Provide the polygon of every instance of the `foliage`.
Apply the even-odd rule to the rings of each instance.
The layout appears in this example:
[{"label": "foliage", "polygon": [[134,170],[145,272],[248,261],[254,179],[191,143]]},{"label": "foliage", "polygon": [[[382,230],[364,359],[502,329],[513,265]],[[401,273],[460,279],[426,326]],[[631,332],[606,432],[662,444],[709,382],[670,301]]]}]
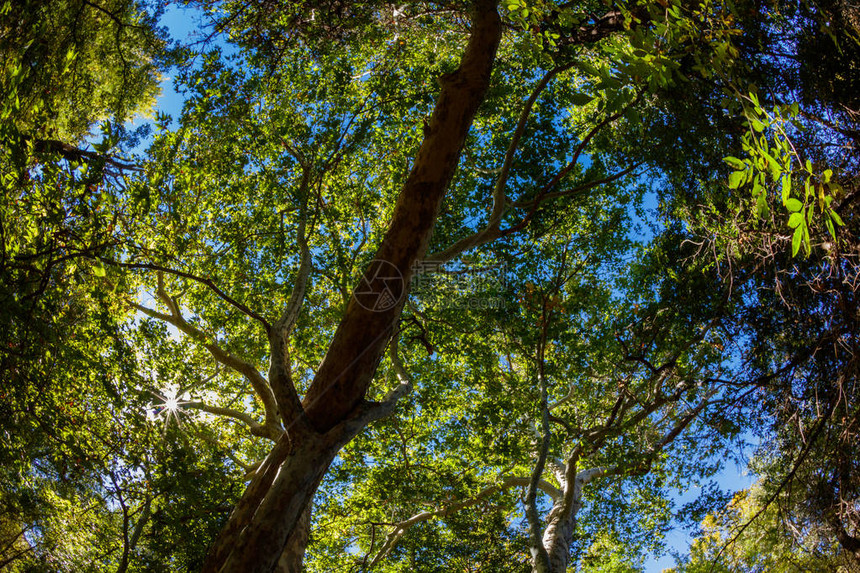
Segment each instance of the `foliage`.
[{"label": "foliage", "polygon": [[757,485],[751,489],[739,492],[728,506],[714,514],[708,515],[702,523],[702,534],[694,540],[688,557],[677,567],[668,571],[675,573],[691,573],[710,571],[725,573],[745,571],[772,571],[777,572],[812,571],[830,571],[847,573],[854,570],[832,538],[802,529],[787,529],[775,504],[765,508],[761,505],[763,493]]},{"label": "foliage", "polygon": [[158,13],[149,14],[136,1],[114,0],[106,2],[27,0],[16,2],[5,0],[0,7],[0,52],[3,56],[3,72],[2,76],[4,139],[16,133],[30,140],[58,140],[72,145],[87,136],[94,123],[108,119],[119,126],[139,112],[148,112],[158,88],[158,68],[165,55],[165,41],[155,26]]},{"label": "foliage", "polygon": [[130,287],[127,283],[104,281],[105,268],[92,260],[115,246],[123,198],[116,177],[131,166],[106,153],[120,141],[122,129],[103,127],[104,141],[92,151],[77,147],[99,120],[123,122],[152,105],[158,87],[157,61],[163,57],[165,44],[150,18],[134,3],[44,2],[4,2],[0,8],[0,51],[3,55],[0,143],[0,182],[4,191],[0,205],[0,367],[3,383],[1,408],[4,421],[2,498],[4,521],[2,546],[19,548],[18,554],[4,554],[4,567],[10,570],[53,571],[127,570],[133,520],[152,497],[143,488],[140,472],[147,466],[145,448],[151,443],[144,425],[126,413],[142,406],[137,363],[126,323],[129,312],[116,296]]},{"label": "foliage", "polygon": [[[819,533],[831,558],[833,537],[856,538],[856,450],[855,148],[831,148],[852,142],[852,108],[832,126],[819,106],[851,105],[845,78],[825,89],[803,66],[789,79],[771,50],[779,31],[816,20],[815,9],[683,2],[617,3],[502,2],[501,37],[486,94],[481,93],[463,145],[442,154],[452,166],[435,205],[409,212],[433,185],[407,195],[414,174],[437,169],[423,158],[451,117],[439,94],[472,80],[458,75],[467,45],[480,31],[478,16],[451,2],[272,2],[195,2],[224,44],[202,46],[176,76],[186,102],[176,118],[157,112],[150,144],[130,161],[118,155],[134,138],[118,124],[149,107],[167,54],[153,18],[131,3],[37,2],[26,18],[3,4],[4,95],[2,239],[3,415],[3,542],[21,570],[200,570],[219,531],[227,536],[269,471],[288,479],[319,439],[358,428],[316,465],[320,478],[300,477],[314,497],[307,542],[298,524],[285,543],[297,542],[307,571],[638,570],[645,554],[664,552],[663,533],[677,520],[697,521],[723,498],[718,492],[676,509],[672,492],[706,484],[744,431],[762,427],[769,449],[756,466],[771,479],[761,488],[797,520],[775,516],[769,500],[742,501],[709,519],[687,565],[691,572],[712,557],[728,528],[761,507],[764,518],[732,549],[738,568],[760,564],[765,548],[782,556],[798,554],[777,529],[790,522]],[[315,411],[341,407],[340,389],[358,383],[341,372],[319,393],[321,373],[340,351],[353,351],[367,384],[334,427],[307,429]],[[407,279],[368,310],[360,297],[377,252],[413,248],[409,264],[384,280]],[[331,346],[362,306],[369,340]],[[94,123],[111,119],[93,152],[77,148]],[[821,37],[808,28],[787,50],[820,50]],[[430,228],[434,231],[389,245],[392,228]],[[837,40],[851,37],[843,14]],[[373,331],[388,310],[391,324]],[[379,346],[369,366],[364,351]],[[660,209],[643,208],[655,196]]]}]

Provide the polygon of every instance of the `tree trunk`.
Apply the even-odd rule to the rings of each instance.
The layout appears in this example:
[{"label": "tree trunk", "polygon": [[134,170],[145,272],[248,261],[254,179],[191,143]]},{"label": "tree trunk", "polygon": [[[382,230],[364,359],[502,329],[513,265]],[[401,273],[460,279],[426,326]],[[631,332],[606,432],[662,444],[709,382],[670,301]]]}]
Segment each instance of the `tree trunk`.
[{"label": "tree trunk", "polygon": [[256,473],[211,550],[203,569],[204,573],[271,573],[287,551],[287,566],[301,564],[293,556],[303,552],[308,537],[301,534],[300,518],[310,518],[310,502],[324,475],[339,450],[364,427],[359,414],[371,406],[363,400],[403,306],[415,263],[424,257],[442,200],[455,172],[466,136],[489,85],[492,67],[502,30],[495,0],[476,0],[473,5],[471,36],[458,69],[440,79],[442,88],[412,169],[400,193],[385,237],[365,275],[374,293],[390,287],[376,271],[380,265],[395,267],[403,279],[395,291],[396,304],[383,308],[367,308],[352,297],[320,367],[302,403],[303,413],[285,422],[288,428]]},{"label": "tree trunk", "polygon": [[[570,511],[566,511],[566,506],[570,503],[570,499],[564,497],[555,502],[547,518],[547,524],[542,541],[547,554],[548,568],[547,573],[566,573],[568,565],[570,549],[576,522],[576,515],[581,507],[580,497],[575,497]],[[533,566],[533,573],[537,573],[537,567]]]},{"label": "tree trunk", "polygon": [[300,517],[295,529],[292,534],[288,537],[286,546],[281,555],[276,566],[275,573],[301,573],[303,560],[305,552],[309,539],[312,508],[312,500]]},{"label": "tree trunk", "polygon": [[[548,557],[549,565],[549,573],[565,573],[568,567],[570,552],[576,521],[576,511],[573,512],[553,523],[553,514],[558,508],[554,507],[550,514],[549,520],[551,524],[547,529],[544,538],[544,542]],[[579,507],[574,508],[577,512]]]},{"label": "tree trunk", "polygon": [[[547,523],[542,540],[543,545],[548,557],[548,573],[565,573],[568,569],[570,557],[570,549],[576,527],[578,513],[582,507],[582,499],[583,487],[606,472],[601,468],[594,468],[576,472],[576,466],[573,461],[569,461],[565,472],[572,477],[562,480],[563,496],[555,501],[547,517]],[[533,567],[533,573],[537,571],[537,567]]]}]

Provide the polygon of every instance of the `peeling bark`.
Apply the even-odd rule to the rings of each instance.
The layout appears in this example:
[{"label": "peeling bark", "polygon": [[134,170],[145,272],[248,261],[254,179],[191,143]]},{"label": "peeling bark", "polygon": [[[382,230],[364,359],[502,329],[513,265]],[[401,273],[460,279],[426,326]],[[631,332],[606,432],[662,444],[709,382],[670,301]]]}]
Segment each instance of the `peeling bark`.
[{"label": "peeling bark", "polygon": [[562,498],[555,501],[547,519],[547,523],[542,542],[548,556],[548,572],[553,573],[564,573],[567,569],[569,563],[570,551],[576,526],[577,515],[582,506],[582,491],[584,486],[607,472],[601,468],[593,468],[576,473],[575,463],[571,462],[569,474],[576,475],[573,479],[564,484],[564,494]]}]

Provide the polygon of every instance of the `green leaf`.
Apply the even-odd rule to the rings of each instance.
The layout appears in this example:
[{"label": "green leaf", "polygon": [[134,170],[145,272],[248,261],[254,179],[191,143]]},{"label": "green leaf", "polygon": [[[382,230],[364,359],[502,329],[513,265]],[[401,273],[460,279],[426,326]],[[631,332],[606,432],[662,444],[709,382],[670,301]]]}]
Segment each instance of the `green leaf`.
[{"label": "green leaf", "polygon": [[828,231],[831,237],[834,239],[836,238],[835,229],[832,220],[829,218],[825,218],[825,224]]},{"label": "green leaf", "polygon": [[795,228],[802,224],[804,220],[803,213],[797,212],[792,214],[789,218],[788,223],[789,228]]},{"label": "green leaf", "polygon": [[844,226],[844,223],[839,215],[833,210],[828,210],[828,214],[833,221],[839,226]]},{"label": "green leaf", "polygon": [[760,106],[758,98],[756,94],[751,91],[749,94],[750,101],[753,103],[757,111],[760,111]]},{"label": "green leaf", "polygon": [[791,189],[791,178],[789,174],[785,174],[782,179],[782,199],[783,203],[787,205],[787,202],[789,198]]},{"label": "green leaf", "polygon": [[596,68],[589,63],[585,61],[579,61],[574,65],[579,69],[587,75],[592,76],[600,76],[601,72]]},{"label": "green leaf", "polygon": [[729,156],[723,158],[724,162],[725,162],[732,167],[738,170],[742,170],[746,168],[746,164],[741,160],[735,157]]},{"label": "green leaf", "polygon": [[768,164],[770,169],[771,175],[775,181],[779,180],[782,173],[782,169],[778,162],[769,154],[767,149],[763,148],[761,152],[763,156],[766,160]]},{"label": "green leaf", "polygon": [[106,269],[100,263],[96,263],[92,268],[93,270],[93,274],[98,277],[105,277],[106,275]]},{"label": "green leaf", "polygon": [[729,175],[728,182],[728,186],[732,189],[736,189],[740,187],[744,180],[746,175],[746,171],[735,171]]},{"label": "green leaf", "polygon": [[803,204],[798,199],[794,198],[790,198],[785,201],[785,205],[789,212],[796,212],[800,210]]},{"label": "green leaf", "polygon": [[792,257],[796,256],[798,252],[800,247],[803,234],[803,226],[798,226],[795,230],[792,237]]},{"label": "green leaf", "polygon": [[766,199],[766,193],[759,193],[756,199],[757,215],[760,217],[766,217],[769,211],[768,205]]},{"label": "green leaf", "polygon": [[570,102],[577,106],[583,106],[589,103],[594,100],[594,96],[581,92],[577,92],[570,95]]}]

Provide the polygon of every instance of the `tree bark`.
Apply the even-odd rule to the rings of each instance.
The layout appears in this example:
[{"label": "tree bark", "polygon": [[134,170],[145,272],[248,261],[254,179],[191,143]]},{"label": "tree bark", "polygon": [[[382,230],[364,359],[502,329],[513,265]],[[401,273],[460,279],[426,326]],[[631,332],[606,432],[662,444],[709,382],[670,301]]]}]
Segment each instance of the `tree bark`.
[{"label": "tree bark", "polygon": [[[570,460],[564,472],[570,476],[562,482],[563,495],[559,498],[554,500],[553,506],[549,513],[542,541],[543,547],[547,555],[547,562],[544,569],[549,573],[564,573],[568,568],[570,557],[570,551],[576,526],[578,513],[582,507],[582,499],[583,487],[595,479],[605,474],[605,470],[601,468],[594,468],[576,472],[575,462]],[[534,566],[533,573],[537,573],[540,567]]]},{"label": "tree bark", "polygon": [[287,543],[278,561],[275,573],[301,573],[305,551],[309,540],[312,509],[312,501],[301,515],[294,531],[287,540]]},{"label": "tree bark", "polygon": [[[203,571],[208,572],[229,572],[270,573],[274,571],[294,532],[298,532],[300,519],[309,507],[314,493],[337,452],[343,444],[329,436],[320,436],[309,432],[299,438],[297,430],[294,436],[284,435],[258,470],[230,517],[218,540],[211,550]],[[297,534],[294,541],[299,541],[301,536]]]},{"label": "tree bark", "polygon": [[[468,130],[489,86],[491,71],[501,33],[501,24],[494,1],[480,0],[473,5],[472,33],[458,69],[440,78],[442,88],[411,171],[397,200],[387,232],[371,264],[364,275],[372,292],[381,292],[385,286],[392,287],[396,304],[384,309],[369,309],[352,297],[321,365],[303,401],[308,418],[316,430],[325,432],[347,416],[364,397],[402,309],[416,262],[423,258],[445,193],[456,170]],[[394,267],[403,279],[395,284],[385,283],[387,274],[376,273]]]},{"label": "tree bark", "polygon": [[358,415],[369,406],[364,398],[403,306],[414,264],[424,256],[442,200],[458,164],[465,137],[489,86],[491,71],[502,30],[495,0],[475,0],[472,12],[472,32],[457,71],[440,78],[441,91],[412,169],[397,200],[386,235],[365,275],[373,292],[381,292],[386,284],[378,269],[396,267],[402,280],[393,292],[396,302],[383,308],[365,308],[352,296],[327,353],[302,403],[303,412],[294,418],[256,473],[207,557],[204,573],[272,573],[286,551],[297,552],[303,538],[299,524],[305,513],[310,518],[310,502],[324,475],[339,450],[366,424]]}]

